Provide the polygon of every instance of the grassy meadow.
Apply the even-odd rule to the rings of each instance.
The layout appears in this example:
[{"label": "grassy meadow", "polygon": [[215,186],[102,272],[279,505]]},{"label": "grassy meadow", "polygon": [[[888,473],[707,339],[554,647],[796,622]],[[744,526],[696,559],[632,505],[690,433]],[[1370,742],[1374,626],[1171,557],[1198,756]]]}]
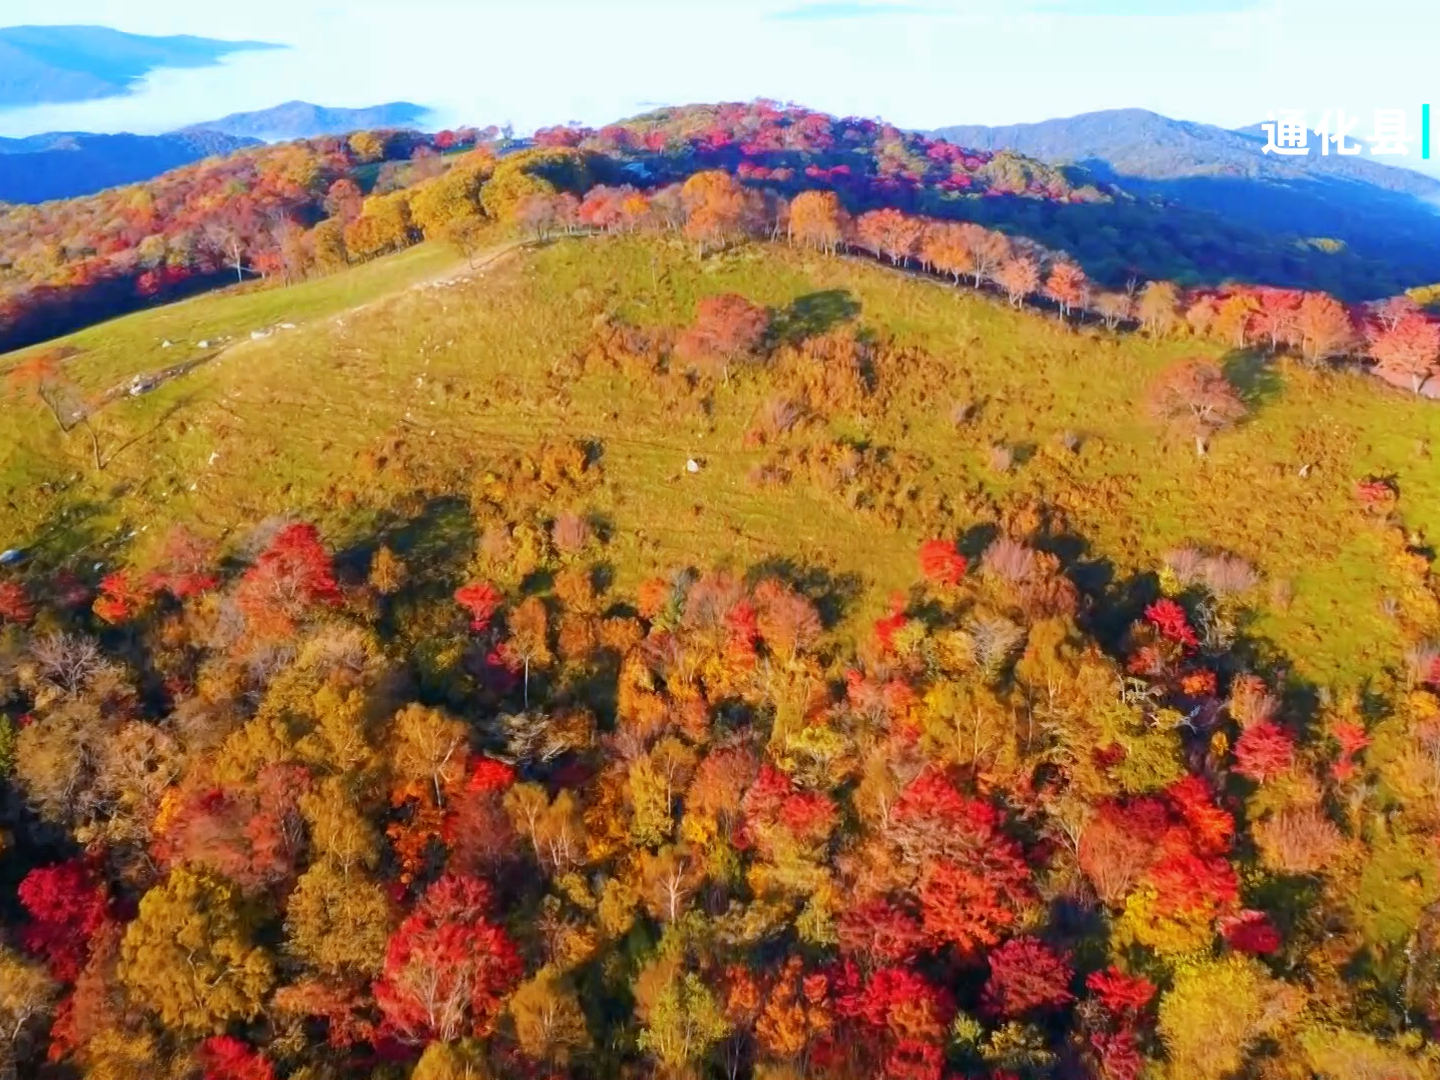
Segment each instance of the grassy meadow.
[{"label": "grassy meadow", "polygon": [[[626,587],[663,568],[785,559],[839,584],[847,599],[836,634],[855,636],[915,574],[915,549],[927,532],[923,518],[893,527],[815,485],[799,470],[787,484],[758,486],[751,476],[775,448],[746,448],[744,434],[774,389],[764,369],[744,370],[707,393],[677,394],[582,358],[605,318],[647,328],[688,323],[698,297],[732,290],[771,307],[791,335],[845,320],[926,358],[885,386],[888,408],[792,433],[797,444],[828,436],[892,453],[920,489],[949,501],[958,531],[1044,503],[1055,511],[1082,573],[1118,583],[1158,570],[1165,553],[1186,543],[1243,556],[1263,578],[1245,599],[1254,619],[1247,627],[1300,679],[1349,686],[1402,661],[1406,639],[1435,630],[1426,560],[1357,503],[1356,481],[1371,475],[1394,479],[1413,548],[1440,534],[1440,410],[1351,372],[1311,372],[1290,361],[1065,326],[1048,316],[867,263],[756,243],[700,260],[681,240],[613,237],[558,240],[456,281],[415,289],[464,265],[433,244],[301,287],[208,296],[91,328],[65,341],[82,352],[68,363],[85,387],[97,390],[187,357],[160,344],[233,336],[240,342],[212,362],[143,396],[113,401],[95,421],[108,464],[96,473],[84,434],[63,435],[36,405],[7,403],[0,441],[0,547],[32,547],[43,561],[144,562],[152,540],[174,521],[236,542],[257,522],[281,513],[316,520],[337,546],[364,545],[470,486],[499,457],[549,438],[583,438],[598,447],[605,481],[583,507],[604,519],[616,582]],[[1198,353],[1220,359],[1253,406],[1243,426],[1215,437],[1207,457],[1148,420],[1143,403],[1147,383],[1170,362]],[[248,333],[285,320],[299,328],[253,342]]]}]

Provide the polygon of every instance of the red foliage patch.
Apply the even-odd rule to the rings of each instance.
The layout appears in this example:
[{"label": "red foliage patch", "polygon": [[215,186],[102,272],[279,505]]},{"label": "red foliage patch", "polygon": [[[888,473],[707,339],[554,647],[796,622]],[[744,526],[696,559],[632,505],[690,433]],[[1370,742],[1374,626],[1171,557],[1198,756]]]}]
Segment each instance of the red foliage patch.
[{"label": "red foliage patch", "polygon": [[503,597],[497,588],[488,582],[479,582],[463,586],[454,593],[455,602],[471,615],[471,631],[478,633],[482,633],[489,628],[495,614],[503,603]]},{"label": "red foliage patch", "polygon": [[374,985],[374,996],[391,1031],[406,1041],[421,1043],[437,1039],[449,1041],[464,1036],[484,1037],[490,1033],[507,994],[523,975],[524,965],[513,943],[502,929],[490,921],[491,895],[488,885],[472,876],[449,874],[426,889],[413,912],[391,936],[381,977]]},{"label": "red foliage patch", "polygon": [[17,582],[0,582],[0,621],[26,625],[34,618],[35,608],[23,585]]},{"label": "red foliage patch", "polygon": [[1264,782],[1283,775],[1289,771],[1294,761],[1295,741],[1292,735],[1273,721],[1266,720],[1256,723],[1244,731],[1235,745],[1236,771],[1257,782]]},{"label": "red foliage patch", "polygon": [[1188,617],[1183,607],[1175,601],[1168,598],[1162,598],[1145,609],[1145,617],[1164,638],[1190,648],[1198,647],[1198,638],[1189,623]]},{"label": "red foliage patch", "polygon": [[1219,926],[1222,934],[1230,947],[1238,951],[1260,955],[1270,954],[1278,951],[1282,944],[1281,935],[1264,912],[1247,909],[1221,920]]},{"label": "red foliage patch", "polygon": [[923,542],[919,551],[919,561],[922,574],[931,582],[948,587],[957,586],[967,573],[968,563],[965,557],[958,551],[954,542],[938,539]]},{"label": "red foliage patch", "polygon": [[1014,1019],[1036,1010],[1058,1009],[1073,1000],[1069,985],[1074,973],[1068,958],[1060,956],[1037,938],[1025,936],[1009,940],[989,955],[990,975],[982,991],[982,1006],[989,1015]]},{"label": "red foliage patch", "polygon": [[210,1037],[200,1045],[197,1055],[203,1069],[204,1080],[273,1080],[274,1074],[270,1062],[261,1054],[239,1039],[226,1035]]},{"label": "red foliage patch", "polygon": [[1144,1010],[1154,998],[1158,988],[1142,977],[1127,975],[1113,965],[1106,969],[1092,973],[1086,980],[1086,986],[1113,1016],[1132,1016]]}]

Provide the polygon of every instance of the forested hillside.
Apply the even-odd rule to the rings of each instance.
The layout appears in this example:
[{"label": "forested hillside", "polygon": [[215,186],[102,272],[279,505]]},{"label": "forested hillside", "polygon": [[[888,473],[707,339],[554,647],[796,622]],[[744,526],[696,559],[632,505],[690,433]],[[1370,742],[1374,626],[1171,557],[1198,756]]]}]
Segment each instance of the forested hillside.
[{"label": "forested hillside", "polygon": [[[492,132],[362,135],[251,151],[144,186],[46,208],[5,236],[21,319],[73,310],[98,282],[168,298],[228,275],[237,286],[150,308],[6,356],[0,457],[0,1073],[46,1080],[1072,1080],[1440,1080],[1440,473],[1435,468],[1440,325],[1415,296],[1354,305],[1313,287],[1106,277],[1044,232],[1026,233],[1022,210],[1122,206],[1125,195],[883,127],[758,105],[669,111],[596,133],[554,128],[520,144]],[[36,284],[74,262],[67,237],[87,236],[92,279]],[[950,210],[1007,206],[1015,213],[994,229]]]},{"label": "forested hillside", "polygon": [[1122,109],[1008,127],[959,126],[940,129],[936,136],[993,151],[1005,148],[1052,163],[1080,165],[1136,195],[1219,215],[1231,222],[1259,232],[1336,240],[1372,259],[1384,261],[1402,275],[1440,280],[1440,180],[1410,169],[1408,158],[1324,153],[1318,132],[1307,135],[1308,152],[1294,157],[1263,152],[1267,137],[1259,125],[1232,131],[1210,125],[1176,120],[1140,109]]},{"label": "forested hillside", "polygon": [[0,203],[35,203],[87,195],[110,187],[150,180],[161,174],[208,157],[230,154],[252,144],[252,140],[210,132],[152,136],[55,133],[21,139],[0,139]]},{"label": "forested hillside", "polygon": [[[1229,225],[1220,217],[1134,199],[1124,192],[1011,153],[972,151],[869,120],[845,119],[760,103],[668,110],[596,131],[555,127],[537,133],[532,146],[550,155],[520,157],[506,175],[536,172],[551,192],[583,197],[593,185],[627,186],[652,195],[703,171],[724,170],[750,191],[770,197],[772,211],[805,190],[832,191],[851,215],[879,208],[985,226],[1067,256],[1111,290],[1158,278],[1190,286],[1221,286],[1233,281],[1327,292],[1348,301],[1380,299],[1428,283],[1319,239],[1277,238]],[[215,286],[229,277],[290,281],[340,268],[441,232],[468,207],[473,216],[503,217],[519,200],[494,191],[490,208],[479,202],[479,187],[497,160],[527,149],[489,129],[425,136],[407,132],[362,133],[349,139],[323,138],[252,151],[171,173],[150,183],[48,206],[13,208],[0,215],[0,348],[45,339],[105,317]],[[364,194],[378,197],[366,219],[378,222],[365,236],[347,232],[361,211]],[[442,177],[458,163],[455,149],[477,147],[450,180]],[[403,186],[415,190],[385,202]]]}]

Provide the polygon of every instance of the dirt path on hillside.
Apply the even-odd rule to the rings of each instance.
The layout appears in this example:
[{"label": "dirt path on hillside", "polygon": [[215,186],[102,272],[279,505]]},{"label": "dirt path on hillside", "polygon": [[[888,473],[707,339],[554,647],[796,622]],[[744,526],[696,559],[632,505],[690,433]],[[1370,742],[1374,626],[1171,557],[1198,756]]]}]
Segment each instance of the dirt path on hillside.
[{"label": "dirt path on hillside", "polygon": [[102,407],[126,398],[151,393],[168,383],[219,361],[247,345],[256,345],[277,335],[295,333],[325,323],[340,324],[357,314],[408,293],[450,287],[477,278],[517,251],[532,245],[534,241],[521,239],[509,241],[479,253],[466,265],[408,284],[404,288],[375,297],[336,313],[296,324],[283,323],[224,345],[208,355],[155,371],[139,373],[99,395],[98,406]]},{"label": "dirt path on hillside", "polygon": [[513,240],[478,253],[470,260],[469,264],[410,284],[403,289],[373,298],[351,308],[328,317],[329,322],[342,321],[358,313],[407,293],[455,285],[483,275],[486,271],[517,251],[534,245],[535,241],[526,239]]}]

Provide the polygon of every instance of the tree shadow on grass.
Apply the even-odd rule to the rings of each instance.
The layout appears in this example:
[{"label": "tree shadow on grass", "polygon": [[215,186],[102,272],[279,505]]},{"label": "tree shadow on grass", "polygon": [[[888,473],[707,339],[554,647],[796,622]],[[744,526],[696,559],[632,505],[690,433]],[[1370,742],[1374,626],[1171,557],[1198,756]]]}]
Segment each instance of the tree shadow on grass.
[{"label": "tree shadow on grass", "polygon": [[100,519],[107,508],[101,502],[85,500],[58,506],[52,515],[28,535],[0,534],[0,549],[14,549],[22,553],[15,574],[23,578],[47,573],[82,555],[95,556],[103,552],[106,558],[113,557],[116,548],[129,540],[103,528]]},{"label": "tree shadow on grass", "polygon": [[808,338],[824,334],[837,325],[855,318],[860,314],[861,305],[851,292],[844,289],[832,289],[808,294],[798,298],[787,308],[777,314],[773,328],[775,339],[781,344],[796,344]]},{"label": "tree shadow on grass", "polygon": [[1227,354],[1221,362],[1222,371],[1252,412],[1261,409],[1278,398],[1282,390],[1282,383],[1274,358],[1256,350],[1234,350]]},{"label": "tree shadow on grass", "polygon": [[347,576],[362,576],[376,550],[383,544],[391,548],[406,564],[412,575],[434,580],[459,577],[476,545],[477,535],[468,500],[453,496],[442,496],[427,500],[418,513],[408,518],[397,516],[380,522],[374,533],[336,555],[337,568]]},{"label": "tree shadow on grass", "polygon": [[858,573],[850,572],[837,575],[825,568],[817,566],[804,566],[792,558],[776,556],[756,564],[746,573],[746,583],[752,587],[766,578],[775,578],[788,585],[807,598],[815,606],[826,629],[831,629],[843,619],[847,610],[861,594],[864,588],[864,580]]},{"label": "tree shadow on grass", "polygon": [[987,522],[974,525],[967,529],[957,541],[957,548],[970,564],[976,565],[983,556],[985,551],[1000,535],[999,527],[993,523]]},{"label": "tree shadow on grass", "polygon": [[1063,532],[1043,538],[1037,545],[1040,549],[1056,556],[1069,577],[1083,595],[1091,599],[1104,596],[1115,581],[1117,571],[1111,559],[1095,555],[1088,540],[1072,532]]}]

